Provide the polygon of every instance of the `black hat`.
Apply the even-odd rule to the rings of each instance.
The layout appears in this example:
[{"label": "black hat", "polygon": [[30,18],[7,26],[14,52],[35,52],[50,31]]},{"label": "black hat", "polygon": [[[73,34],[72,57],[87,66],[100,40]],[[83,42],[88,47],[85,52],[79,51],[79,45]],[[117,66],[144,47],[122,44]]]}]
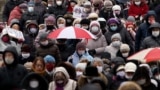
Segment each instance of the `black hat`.
[{"label": "black hat", "polygon": [[82,19],[80,23],[81,24],[85,24],[90,25],[90,20],[88,19]]},{"label": "black hat", "polygon": [[111,57],[110,53],[107,52],[103,52],[101,55],[101,59],[105,59],[103,58],[108,59],[109,59],[110,61]]},{"label": "black hat", "polygon": [[85,77],[95,77],[99,76],[99,74],[97,68],[94,66],[87,66],[83,75]]}]

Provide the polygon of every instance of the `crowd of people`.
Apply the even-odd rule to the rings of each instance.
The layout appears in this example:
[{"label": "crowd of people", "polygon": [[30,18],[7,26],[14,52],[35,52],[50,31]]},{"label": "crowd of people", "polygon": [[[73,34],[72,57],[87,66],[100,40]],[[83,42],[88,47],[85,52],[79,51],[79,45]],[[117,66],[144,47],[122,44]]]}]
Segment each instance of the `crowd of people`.
[{"label": "crowd of people", "polygon": [[[1,56],[0,65],[0,89],[3,90],[160,90],[160,63],[158,60],[154,62],[145,63],[140,60],[127,60],[128,57],[142,50],[150,48],[155,48],[160,46],[160,0],[8,0],[5,5],[2,16],[3,22],[0,26],[0,52]],[[91,39],[84,39],[86,38],[79,39],[57,38],[48,38],[48,35],[60,28],[65,28],[71,26],[81,28],[87,30],[97,38]]]}]

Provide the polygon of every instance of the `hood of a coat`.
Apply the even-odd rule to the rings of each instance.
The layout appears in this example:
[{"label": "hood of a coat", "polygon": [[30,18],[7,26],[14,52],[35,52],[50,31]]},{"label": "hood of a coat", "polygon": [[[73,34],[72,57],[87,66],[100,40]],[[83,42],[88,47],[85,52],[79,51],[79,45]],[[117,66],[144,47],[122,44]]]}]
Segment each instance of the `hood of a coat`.
[{"label": "hood of a coat", "polygon": [[[18,63],[18,53],[15,47],[13,46],[9,46],[4,50],[3,55],[3,60],[6,66],[8,67],[12,67],[17,65]],[[12,64],[7,64],[5,60],[5,56],[6,52],[11,52],[13,54],[14,58],[14,60]]]},{"label": "hood of a coat", "polygon": [[148,20],[150,16],[154,16],[156,21],[157,16],[155,12],[156,11],[151,10],[149,11],[148,11],[144,18],[144,20],[145,20],[147,24],[149,24]]},{"label": "hood of a coat", "polygon": [[48,90],[48,82],[41,76],[35,73],[28,73],[30,74],[26,75],[22,81],[22,88],[28,90],[32,90],[30,84],[29,86],[30,81],[34,80],[33,79],[39,82],[39,84],[37,88],[33,89],[34,90]]}]

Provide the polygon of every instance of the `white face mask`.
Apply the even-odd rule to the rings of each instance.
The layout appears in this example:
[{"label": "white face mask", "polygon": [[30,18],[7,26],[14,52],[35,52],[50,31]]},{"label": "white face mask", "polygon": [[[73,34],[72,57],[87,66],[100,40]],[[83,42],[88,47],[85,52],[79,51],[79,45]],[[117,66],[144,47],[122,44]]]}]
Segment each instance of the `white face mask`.
[{"label": "white face mask", "polygon": [[160,80],[160,75],[156,75],[155,78],[158,80]]},{"label": "white face mask", "polygon": [[62,5],[62,1],[56,1],[56,3],[59,7],[60,6]]},{"label": "white face mask", "polygon": [[48,40],[44,41],[40,43],[45,46],[48,45],[49,41],[48,43]]},{"label": "white face mask", "polygon": [[137,83],[140,85],[144,85],[146,83],[146,79],[140,79],[142,80],[138,80]]},{"label": "white face mask", "polygon": [[35,28],[30,28],[30,32],[34,34],[35,33],[37,32],[37,29]]},{"label": "white face mask", "polygon": [[83,55],[85,52],[85,50],[78,50],[78,54],[81,55]]},{"label": "white face mask", "polygon": [[58,24],[59,29],[60,28],[64,28],[66,26],[63,24]]},{"label": "white face mask", "polygon": [[128,57],[129,53],[128,52],[126,53],[122,53],[123,58],[124,57]]},{"label": "white face mask", "polygon": [[137,5],[140,5],[141,3],[141,1],[139,1],[134,3]]},{"label": "white face mask", "polygon": [[100,74],[103,70],[103,67],[101,66],[97,66],[98,71]]},{"label": "white face mask", "polygon": [[52,5],[53,4],[48,4],[48,7],[51,7]]},{"label": "white face mask", "polygon": [[14,62],[14,58],[8,57],[7,58],[6,56],[5,61],[7,64],[12,64]]},{"label": "white face mask", "polygon": [[80,28],[82,26],[79,24],[75,24],[75,28],[76,27]]},{"label": "white face mask", "polygon": [[61,84],[65,83],[64,82],[63,80],[59,80],[57,81],[56,82],[56,83]]},{"label": "white face mask", "polygon": [[28,11],[31,12],[35,11],[34,10],[34,7],[28,7]]},{"label": "white face mask", "polygon": [[31,88],[37,88],[39,86],[39,82],[36,80],[32,80],[32,82],[31,80],[29,84]]},{"label": "white face mask", "polygon": [[78,71],[76,73],[77,76],[81,76],[83,73],[84,72]]},{"label": "white face mask", "polygon": [[118,10],[114,11],[115,14],[119,15],[120,14],[120,10]]},{"label": "white face mask", "polygon": [[126,79],[130,80],[134,77],[132,76],[125,75]]},{"label": "white face mask", "polygon": [[30,55],[30,53],[27,53],[23,54],[22,52],[22,57],[24,58],[28,58]]},{"label": "white face mask", "polygon": [[99,29],[97,26],[93,26],[91,29],[91,32],[96,33],[100,30]]},{"label": "white face mask", "polygon": [[160,33],[160,31],[152,31],[152,35],[155,37],[158,37]]},{"label": "white face mask", "polygon": [[125,75],[125,72],[123,71],[118,71],[116,75],[122,77],[126,76]]},{"label": "white face mask", "polygon": [[112,46],[115,47],[120,47],[121,43],[120,41],[114,41],[113,43],[112,41]]},{"label": "white face mask", "polygon": [[83,29],[88,29],[88,26],[82,26]]}]

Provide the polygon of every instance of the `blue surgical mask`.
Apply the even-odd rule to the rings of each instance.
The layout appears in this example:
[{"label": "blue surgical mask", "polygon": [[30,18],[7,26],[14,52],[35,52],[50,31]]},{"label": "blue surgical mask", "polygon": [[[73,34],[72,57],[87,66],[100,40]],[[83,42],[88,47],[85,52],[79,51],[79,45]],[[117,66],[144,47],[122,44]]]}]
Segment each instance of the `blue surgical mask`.
[{"label": "blue surgical mask", "polygon": [[110,28],[112,31],[116,31],[118,27],[116,26],[110,26]]}]

